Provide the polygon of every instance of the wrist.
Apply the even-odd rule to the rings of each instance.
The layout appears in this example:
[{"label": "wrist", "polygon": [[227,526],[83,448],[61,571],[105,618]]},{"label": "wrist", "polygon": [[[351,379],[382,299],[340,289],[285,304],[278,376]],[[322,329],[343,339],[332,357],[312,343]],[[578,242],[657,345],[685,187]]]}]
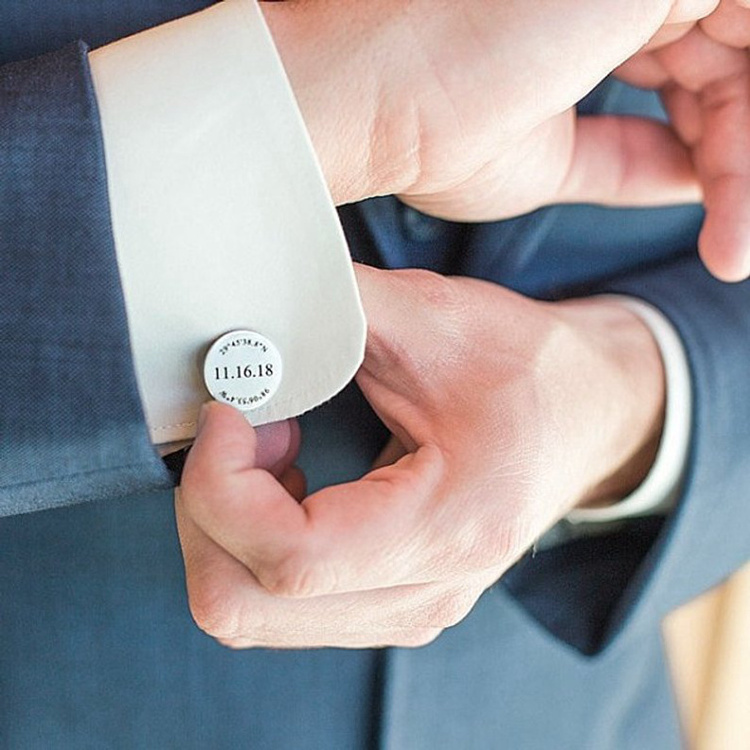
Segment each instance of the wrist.
[{"label": "wrist", "polygon": [[585,488],[580,495],[577,507],[601,507],[627,496],[641,484],[648,474],[656,457],[664,424],[666,397],[665,372],[659,348],[649,327],[632,311],[612,300],[593,298],[558,303],[558,310],[583,337],[585,355],[588,359],[584,372],[596,373],[587,385],[593,386],[587,395],[590,407],[591,431],[585,438],[591,460],[587,468]]},{"label": "wrist", "polygon": [[392,69],[387,51],[398,48],[392,37],[400,31],[397,17],[384,11],[381,2],[356,5],[344,2],[261,2],[260,7],[273,37],[334,201],[338,206],[373,196],[397,192],[413,168],[414,155],[409,147],[412,128],[403,111],[394,111],[397,99],[395,90],[385,82],[395,80],[386,72]]}]

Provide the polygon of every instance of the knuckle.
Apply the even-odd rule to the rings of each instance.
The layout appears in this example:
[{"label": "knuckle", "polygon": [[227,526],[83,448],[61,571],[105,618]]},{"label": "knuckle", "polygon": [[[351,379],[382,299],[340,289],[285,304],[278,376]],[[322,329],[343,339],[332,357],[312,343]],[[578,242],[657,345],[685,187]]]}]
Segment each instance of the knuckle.
[{"label": "knuckle", "polygon": [[471,323],[473,317],[472,310],[475,300],[470,299],[464,286],[455,280],[430,271],[413,271],[416,275],[415,286],[421,297],[421,306],[430,316],[430,322],[438,335],[450,341],[463,355],[466,329]]},{"label": "knuckle", "polygon": [[703,89],[700,95],[702,104],[709,110],[719,110],[731,107],[747,98],[747,81],[744,70],[715,81]]},{"label": "knuckle", "polygon": [[334,585],[330,580],[326,580],[326,576],[323,570],[306,554],[302,552],[292,552],[280,561],[274,564],[264,565],[255,571],[260,583],[271,595],[282,598],[299,599],[311,598],[329,593],[334,590]]},{"label": "knuckle", "polygon": [[408,272],[410,277],[410,283],[420,294],[424,303],[441,310],[453,303],[455,296],[455,287],[448,279],[440,274],[424,269],[413,269]]},{"label": "knuckle", "polygon": [[458,592],[452,592],[439,598],[432,606],[429,619],[426,623],[431,627],[436,627],[444,628],[451,627],[459,623],[466,617],[473,607],[477,597],[463,591]]},{"label": "knuckle", "polygon": [[394,338],[388,331],[384,331],[377,327],[368,328],[367,341],[368,356],[367,361],[367,368],[376,379],[381,380],[388,377],[393,372],[402,373],[406,376],[411,376],[415,369],[420,367],[420,359],[411,347],[401,340]]},{"label": "knuckle", "polygon": [[218,587],[203,585],[189,590],[189,605],[191,614],[198,628],[210,636],[222,642],[231,641],[238,636],[239,629],[239,609],[231,596]]},{"label": "knuckle", "polygon": [[[451,342],[450,352],[464,340],[464,325],[466,318],[466,299],[455,282],[434,272],[420,269],[410,269],[390,272],[397,275],[405,293],[415,299],[413,324],[415,328],[431,330],[437,338]],[[413,379],[435,377],[433,358],[425,358],[422,344],[416,346],[413,337],[394,337],[390,330],[382,330],[377,326],[371,326],[368,330],[368,367],[376,378],[396,372]]]},{"label": "knuckle", "polygon": [[471,611],[476,601],[474,597],[464,594],[452,596],[445,602],[442,621],[446,627],[451,627],[462,621]]}]

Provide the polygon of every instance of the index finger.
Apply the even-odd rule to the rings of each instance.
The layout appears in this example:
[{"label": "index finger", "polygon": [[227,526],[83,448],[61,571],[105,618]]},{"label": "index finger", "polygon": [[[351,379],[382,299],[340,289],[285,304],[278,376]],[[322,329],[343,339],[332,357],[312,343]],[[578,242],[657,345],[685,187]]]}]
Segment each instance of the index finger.
[{"label": "index finger", "polygon": [[687,91],[692,93],[697,111],[690,119],[699,126],[693,146],[693,161],[703,188],[706,217],[699,241],[699,251],[708,269],[718,278],[729,281],[738,281],[750,275],[750,147],[750,61],[745,50],[739,50],[718,43],[696,28],[675,46],[656,53],[660,61],[680,86],[664,91],[664,103],[676,123],[690,114],[685,108]]},{"label": "index finger", "polygon": [[443,572],[440,565],[444,550],[436,536],[442,527],[435,501],[442,472],[442,458],[437,448],[423,447],[401,459],[397,464],[376,470],[359,481],[327,488],[298,503],[270,473],[254,466],[252,430],[241,415],[229,407],[211,406],[183,473],[182,496],[185,509],[209,537],[249,568],[267,590],[282,596],[303,597],[362,590],[438,580]]}]

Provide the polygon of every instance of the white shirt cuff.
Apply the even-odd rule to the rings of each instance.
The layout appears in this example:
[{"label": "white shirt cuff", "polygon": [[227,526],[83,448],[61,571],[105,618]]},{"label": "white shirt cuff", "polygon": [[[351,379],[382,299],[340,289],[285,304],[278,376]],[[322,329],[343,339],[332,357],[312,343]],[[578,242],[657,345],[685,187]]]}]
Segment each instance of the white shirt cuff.
[{"label": "white shirt cuff", "polygon": [[[261,12],[254,0],[229,0],[91,52],[90,61],[102,124],[114,237],[129,324],[135,370],[152,439],[159,444],[193,438],[200,404],[209,397],[202,381],[202,358],[211,342],[231,329],[257,331],[275,344],[283,360],[283,375],[277,393],[247,415],[254,425],[295,416],[329,399],[352,378],[363,358],[366,327],[346,243],[303,122]],[[236,365],[239,379],[252,368]]]},{"label": "white shirt cuff", "polygon": [[651,331],[658,345],[664,365],[666,384],[666,402],[663,432],[654,463],[648,475],[635,491],[625,498],[607,507],[597,508],[575,509],[566,516],[566,520],[573,524],[598,524],[647,515],[666,514],[674,507],[685,471],[688,458],[691,430],[692,392],[689,365],[680,337],[672,325],[659,310],[644,301],[624,296],[613,295],[608,297],[625,306],[641,318]]}]

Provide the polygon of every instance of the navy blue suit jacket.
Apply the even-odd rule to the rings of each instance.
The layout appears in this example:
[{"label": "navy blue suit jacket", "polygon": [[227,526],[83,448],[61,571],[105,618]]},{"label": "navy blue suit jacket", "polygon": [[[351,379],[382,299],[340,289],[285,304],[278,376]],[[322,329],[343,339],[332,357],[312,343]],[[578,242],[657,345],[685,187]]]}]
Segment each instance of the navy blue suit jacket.
[{"label": "navy blue suit jacket", "polygon": [[[390,267],[419,266],[485,278],[546,299],[614,290],[643,298],[660,308],[678,328],[687,349],[694,385],[694,420],[689,471],[678,509],[666,522],[642,520],[604,538],[577,541],[524,560],[482,598],[470,616],[427,648],[414,650],[229,653],[190,623],[171,507],[168,476],[149,444],[135,383],[110,228],[101,137],[82,39],[94,46],[210,4],[193,0],[11,1],[0,6],[0,515],[0,633],[0,747],[7,748],[450,748],[679,748],[680,744],[658,627],[664,613],[725,577],[749,557],[747,488],[750,484],[750,402],[744,396],[750,364],[750,285],[723,285],[706,275],[694,253],[699,214],[693,209],[615,211],[588,207],[552,208],[507,222],[472,227],[432,220],[386,198],[341,211],[354,257]],[[303,420],[306,440],[302,457],[313,486],[354,476],[365,469],[386,434],[354,388]],[[583,105],[590,111],[641,111],[655,102],[618,84],[604,84]]]}]

